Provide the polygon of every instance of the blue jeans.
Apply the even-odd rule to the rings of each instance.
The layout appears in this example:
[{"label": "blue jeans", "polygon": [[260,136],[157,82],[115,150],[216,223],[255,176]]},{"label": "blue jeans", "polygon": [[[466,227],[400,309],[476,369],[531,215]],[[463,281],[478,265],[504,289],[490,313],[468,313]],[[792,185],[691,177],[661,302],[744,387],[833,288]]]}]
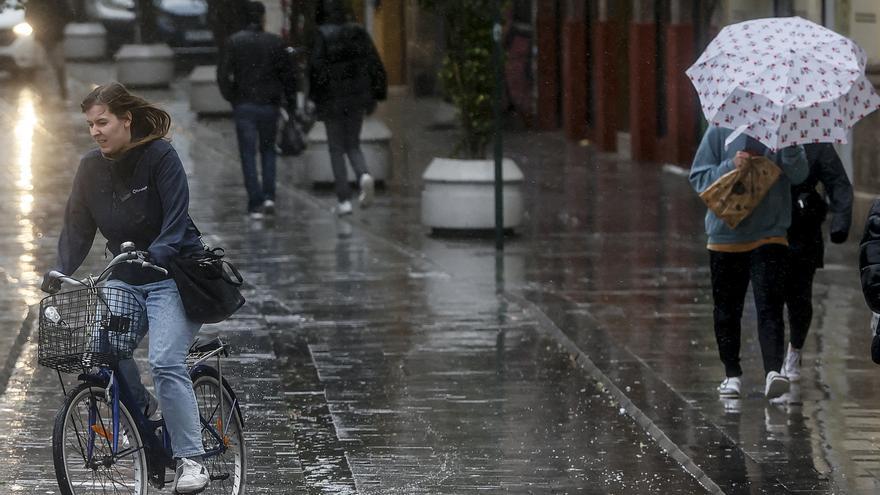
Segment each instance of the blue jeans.
[{"label": "blue jeans", "polygon": [[[278,105],[271,105],[243,103],[234,106],[234,117],[244,181],[248,196],[248,211],[257,211],[265,200],[274,200],[276,179],[276,144],[277,124],[279,113]],[[262,185],[258,176],[256,165],[256,155],[258,143],[262,167],[261,173],[262,179]]]},{"label": "blue jeans", "polygon": [[[178,458],[193,457],[204,454],[198,408],[191,381],[185,363],[187,352],[201,326],[187,318],[176,284],[172,279],[136,286],[116,280],[109,281],[106,285],[130,290],[146,309],[149,326],[149,363],[162,414],[169,432],[174,456]],[[148,402],[148,393],[141,381],[138,367],[133,359],[119,361],[119,369],[143,412]]]}]

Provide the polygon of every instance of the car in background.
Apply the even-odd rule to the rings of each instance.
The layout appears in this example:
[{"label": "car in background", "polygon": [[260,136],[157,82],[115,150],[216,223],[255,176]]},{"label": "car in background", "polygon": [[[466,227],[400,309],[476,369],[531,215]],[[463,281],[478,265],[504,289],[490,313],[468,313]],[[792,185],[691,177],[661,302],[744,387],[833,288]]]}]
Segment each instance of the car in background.
[{"label": "car in background", "polygon": [[0,70],[11,73],[15,76],[30,76],[38,68],[45,63],[45,54],[43,48],[34,38],[33,28],[25,21],[23,8],[14,4],[7,3],[5,8],[0,11]]},{"label": "car in background", "polygon": [[156,8],[156,26],[159,39],[167,43],[177,55],[189,55],[196,56],[203,55],[213,57],[217,51],[213,33],[208,22],[208,5],[206,0],[155,0],[154,4]]},{"label": "car in background", "polygon": [[84,12],[87,19],[99,22],[104,26],[107,32],[107,43],[111,53],[116,51],[123,43],[132,43],[136,16],[135,0],[78,0],[75,4],[79,12]]},{"label": "car in background", "polygon": [[[213,34],[208,23],[208,5],[206,0],[154,0],[157,38],[168,44],[177,55],[185,56],[194,55],[207,55],[212,57],[216,52]],[[114,52],[121,44],[134,42],[136,11],[135,0],[81,0],[87,18],[102,23],[108,33],[108,44]]]}]

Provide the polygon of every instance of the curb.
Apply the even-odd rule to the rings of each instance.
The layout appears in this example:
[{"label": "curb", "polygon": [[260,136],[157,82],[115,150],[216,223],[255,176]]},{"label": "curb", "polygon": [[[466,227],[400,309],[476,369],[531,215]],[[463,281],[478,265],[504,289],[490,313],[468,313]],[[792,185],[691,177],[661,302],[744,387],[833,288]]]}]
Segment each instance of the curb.
[{"label": "curb", "polygon": [[569,352],[576,357],[576,363],[584,369],[593,379],[602,384],[625,412],[672,458],[681,465],[684,470],[692,476],[711,494],[722,494],[726,493],[673,441],[667,436],[659,426],[626,395],[564,332],[542,311],[535,304],[521,296],[506,292],[502,295],[510,302],[520,305],[538,321],[540,326],[546,330]]}]

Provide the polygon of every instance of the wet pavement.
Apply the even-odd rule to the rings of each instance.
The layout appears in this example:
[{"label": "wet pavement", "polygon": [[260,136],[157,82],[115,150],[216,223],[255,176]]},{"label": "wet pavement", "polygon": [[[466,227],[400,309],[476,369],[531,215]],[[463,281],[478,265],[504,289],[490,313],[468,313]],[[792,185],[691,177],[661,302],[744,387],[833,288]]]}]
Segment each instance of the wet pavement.
[{"label": "wet pavement", "polygon": [[[722,403],[713,392],[722,374],[712,331],[708,260],[701,231],[703,208],[682,176],[656,165],[627,162],[565,141],[557,134],[511,133],[506,148],[525,171],[528,212],[524,226],[498,257],[490,239],[437,238],[419,224],[419,176],[432,157],[448,151],[453,131],[433,121],[441,103],[394,98],[377,112],[393,131],[394,174],[373,208],[339,221],[332,213],[333,194],[309,187],[299,158],[279,163],[278,218],[257,223],[246,219],[233,125],[228,118],[196,119],[188,110],[184,80],[167,89],[141,92],[169,109],[174,120],[174,143],[189,173],[193,216],[210,241],[225,247],[246,276],[248,305],[234,319],[202,330],[231,340],[235,351],[226,370],[243,399],[251,468],[248,493],[810,493],[875,493],[878,488],[878,391],[868,353],[867,313],[858,286],[854,243],[828,249],[827,267],[816,277],[814,326],[807,343],[799,399],[780,407],[763,401],[753,305],[747,303],[743,350],[746,398]],[[79,155],[90,145],[75,104],[60,107],[37,82],[32,89],[8,82],[0,85],[0,137],[9,153],[0,161],[1,193],[0,311],[0,385],[8,379],[2,402],[0,493],[57,493],[49,445],[52,418],[62,397],[54,373],[36,366],[26,306],[38,300],[38,276],[51,260],[64,203]],[[109,64],[71,65],[73,95],[113,76]],[[103,246],[96,241],[89,267],[101,266]]]}]

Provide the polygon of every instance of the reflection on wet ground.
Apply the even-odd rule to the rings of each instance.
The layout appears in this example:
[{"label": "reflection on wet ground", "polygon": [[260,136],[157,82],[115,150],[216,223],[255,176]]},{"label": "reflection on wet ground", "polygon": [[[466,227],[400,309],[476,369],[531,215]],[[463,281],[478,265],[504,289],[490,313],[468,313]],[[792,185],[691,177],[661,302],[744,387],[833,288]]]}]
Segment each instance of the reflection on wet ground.
[{"label": "reflection on wet ground", "polygon": [[[331,214],[332,195],[307,189],[299,159],[281,163],[277,219],[263,222],[247,222],[232,123],[225,119],[195,119],[188,111],[184,85],[144,93],[167,106],[175,119],[174,143],[190,174],[193,216],[212,241],[227,248],[248,279],[246,312],[205,332],[226,335],[237,348],[234,385],[245,394],[254,493],[697,493],[714,486],[727,493],[875,493],[880,466],[877,444],[878,389],[867,354],[867,317],[855,274],[855,244],[829,248],[828,267],[816,277],[814,326],[806,346],[804,377],[789,404],[775,407],[763,401],[753,305],[747,303],[743,348],[746,395],[741,401],[720,402],[714,392],[721,375],[712,331],[710,289],[702,227],[703,208],[683,177],[567,143],[555,134],[516,134],[507,139],[508,149],[524,169],[529,210],[525,226],[497,258],[490,240],[436,238],[419,225],[418,177],[432,155],[445,153],[450,131],[428,129],[433,103],[394,99],[378,112],[394,131],[395,176],[372,209],[340,221]],[[14,273],[39,273],[49,262],[75,159],[89,144],[74,109],[43,117],[47,103],[36,103],[32,159],[33,205],[23,210],[22,161],[4,166],[3,194],[18,201],[1,203],[0,229],[11,233],[0,247],[0,264],[13,291],[33,285],[19,282]],[[10,383],[0,419],[12,426],[1,433],[11,468],[0,475],[0,491],[52,491],[52,465],[46,449],[51,415],[61,400],[50,373],[33,367],[33,344],[28,344]],[[75,65],[71,69],[81,89],[111,76],[107,65]],[[17,92],[0,93],[0,124],[14,136]],[[23,304],[36,296],[20,292],[16,299],[0,298],[0,309],[20,328]],[[100,265],[100,244],[90,259]],[[699,486],[700,473],[712,481]]]}]

